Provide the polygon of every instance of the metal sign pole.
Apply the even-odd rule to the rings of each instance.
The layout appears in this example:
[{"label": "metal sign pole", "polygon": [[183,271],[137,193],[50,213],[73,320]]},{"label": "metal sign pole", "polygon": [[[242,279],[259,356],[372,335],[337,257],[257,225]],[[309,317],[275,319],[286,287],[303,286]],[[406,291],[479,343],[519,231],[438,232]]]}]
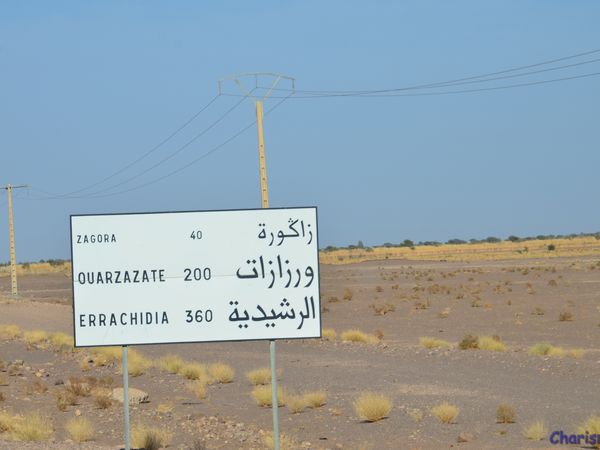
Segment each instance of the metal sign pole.
[{"label": "metal sign pole", "polygon": [[128,373],[128,348],[126,345],[122,347],[122,359],[123,381],[123,393],[124,415],[124,426],[125,446],[125,450],[131,450],[130,435],[130,427],[129,404],[129,400]]}]

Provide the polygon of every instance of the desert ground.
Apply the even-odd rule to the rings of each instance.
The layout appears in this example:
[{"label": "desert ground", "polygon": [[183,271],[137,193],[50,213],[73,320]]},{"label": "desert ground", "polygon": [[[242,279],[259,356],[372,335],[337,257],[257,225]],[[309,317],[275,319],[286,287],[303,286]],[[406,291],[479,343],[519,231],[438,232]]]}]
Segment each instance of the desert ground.
[{"label": "desert ground", "polygon": [[[579,425],[600,411],[595,399],[600,361],[600,256],[573,256],[569,257],[464,262],[389,260],[321,266],[321,299],[324,339],[277,341],[277,358],[284,403],[280,408],[280,425],[288,449],[519,449],[558,448],[547,440],[553,430],[575,433]],[[21,422],[35,412],[50,420],[52,433],[42,442],[16,442],[14,433],[0,425],[0,449],[29,448],[119,448],[123,446],[123,408],[119,401],[100,403],[92,392],[108,392],[123,385],[119,362],[85,348],[76,350],[51,340],[52,332],[72,334],[71,279],[61,272],[46,274],[26,274],[19,277],[20,299],[10,299],[10,277],[0,277],[0,322],[5,332],[0,341],[0,418],[21,415]],[[266,449],[265,437],[272,428],[272,409],[258,404],[251,394],[254,388],[245,373],[269,365],[269,342],[254,342],[140,346],[133,349],[147,359],[139,374],[130,377],[130,386],[148,393],[147,401],[131,406],[131,423],[166,431],[170,448],[209,449]],[[204,364],[223,362],[235,370],[232,382],[206,381],[206,396],[194,393],[184,373],[171,373],[156,362],[168,354]],[[365,391],[384,395],[393,405],[381,420],[367,421],[355,411],[355,400]],[[64,426],[75,417],[88,418],[94,429],[89,441],[78,444]],[[322,406],[292,408],[300,394],[323,390],[327,398]],[[444,401],[460,409],[443,423],[431,410]],[[342,340],[342,332],[354,329],[366,333],[365,342]],[[542,436],[524,435],[531,424],[542,421]],[[34,330],[47,331],[38,342],[25,332]],[[531,351],[532,345],[549,342],[554,348],[538,346],[538,355]],[[21,332],[11,336],[5,325],[17,325]],[[67,404],[59,404],[68,390],[72,396]],[[484,348],[460,349],[467,344]],[[480,337],[465,341],[466,334]],[[498,406],[507,405],[499,417]]]}]

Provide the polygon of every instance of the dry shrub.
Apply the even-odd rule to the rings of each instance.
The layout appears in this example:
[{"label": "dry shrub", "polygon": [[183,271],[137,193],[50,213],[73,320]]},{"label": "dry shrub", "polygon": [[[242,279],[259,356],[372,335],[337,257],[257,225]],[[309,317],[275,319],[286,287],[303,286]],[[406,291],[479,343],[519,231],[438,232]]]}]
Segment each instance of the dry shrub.
[{"label": "dry shrub", "polygon": [[11,438],[17,441],[39,441],[48,440],[53,434],[53,427],[49,418],[44,417],[37,413],[32,413],[16,420],[11,431]]},{"label": "dry shrub", "polygon": [[31,331],[27,331],[22,335],[26,343],[31,346],[39,346],[43,344],[47,341],[49,337],[48,333],[42,330],[35,330]]},{"label": "dry shrub", "polygon": [[533,315],[543,315],[545,314],[545,310],[543,308],[539,307],[535,307],[531,313]]},{"label": "dry shrub", "polygon": [[377,285],[375,289],[377,293],[378,292],[379,293],[383,292],[383,287],[382,287],[378,285]]},{"label": "dry shrub", "polygon": [[529,354],[535,356],[545,356],[558,358],[569,357],[576,359],[582,358],[585,353],[584,349],[577,348],[571,349],[566,349],[562,347],[552,345],[548,343],[537,343],[529,349]]},{"label": "dry shrub", "polygon": [[500,352],[503,352],[507,350],[506,345],[502,342],[498,338],[490,336],[482,336],[479,340],[479,349],[484,350]]},{"label": "dry shrub", "polygon": [[49,338],[51,345],[60,351],[68,352],[70,351],[74,351],[74,341],[73,337],[67,334],[60,332],[57,332],[50,334]]},{"label": "dry shrub", "polygon": [[478,349],[479,347],[479,338],[476,336],[469,334],[465,335],[459,344],[459,348],[462,350],[474,349]]},{"label": "dry shrub", "polygon": [[406,412],[411,418],[414,422],[419,423],[423,420],[423,412],[419,409],[410,409]]},{"label": "dry shrub", "polygon": [[557,280],[552,279],[548,281],[548,285],[554,287],[555,287],[559,284],[555,281]]},{"label": "dry shrub", "polygon": [[68,406],[73,406],[77,404],[77,396],[68,390],[64,389],[55,393],[56,403],[57,407],[59,411],[63,412],[67,410]]},{"label": "dry shrub", "polygon": [[339,302],[339,298],[336,296],[330,296],[328,299],[328,303],[335,303]]},{"label": "dry shrub", "polygon": [[351,289],[347,288],[345,288],[343,292],[343,299],[348,301],[352,300],[353,296],[353,292]]},{"label": "dry shrub", "polygon": [[[296,450],[301,447],[296,440],[290,436],[280,432],[279,441],[279,446],[280,450]],[[275,442],[273,432],[268,432],[263,438],[263,442],[265,446],[269,449],[275,449]]]},{"label": "dry shrub", "polygon": [[108,365],[122,360],[122,348],[120,347],[113,346],[111,347],[102,347],[92,348],[91,352],[93,356],[94,364],[97,367],[107,366]]},{"label": "dry shrub", "polygon": [[307,405],[306,401],[304,397],[300,395],[288,395],[286,398],[286,406],[290,411],[291,413],[296,414],[301,412]]},{"label": "dry shrub", "polygon": [[201,381],[205,384],[209,384],[210,378],[206,365],[200,363],[192,362],[188,362],[183,365],[180,372],[182,376],[189,380],[196,380]]},{"label": "dry shrub", "polygon": [[384,315],[388,313],[389,312],[394,312],[396,307],[392,304],[388,303],[383,303],[375,304],[376,303],[369,305],[374,311],[376,315]]},{"label": "dry shrub", "polygon": [[420,344],[424,347],[429,349],[440,348],[444,349],[445,348],[450,348],[451,344],[447,341],[430,337],[420,337],[419,340]]},{"label": "dry shrub", "polygon": [[246,378],[254,385],[266,385],[271,383],[271,368],[259,368],[246,373]]},{"label": "dry shrub", "polygon": [[6,398],[4,393],[0,391],[0,402],[5,401],[5,397]]},{"label": "dry shrub", "polygon": [[94,405],[99,409],[107,409],[111,407],[113,403],[112,394],[111,390],[107,388],[97,388],[92,391],[92,396]]},{"label": "dry shrub", "polygon": [[496,417],[497,423],[514,423],[516,420],[516,414],[514,410],[510,405],[506,404],[500,404],[497,409],[496,413]]},{"label": "dry shrub", "polygon": [[175,405],[172,403],[162,403],[158,405],[156,411],[160,414],[166,414],[171,413],[175,409]]},{"label": "dry shrub", "polygon": [[385,395],[366,392],[360,395],[354,402],[354,408],[356,413],[361,420],[369,422],[376,422],[388,416],[392,408],[392,403]]},{"label": "dry shrub", "polygon": [[18,339],[22,334],[22,332],[18,325],[12,324],[2,324],[0,327],[0,339],[5,340]]},{"label": "dry shrub", "polygon": [[523,429],[523,434],[526,439],[533,440],[542,440],[546,437],[547,433],[547,429],[545,425],[542,421],[538,421],[529,425]]},{"label": "dry shrub", "polygon": [[415,301],[414,306],[415,309],[420,310],[424,310],[429,309],[429,308],[431,304],[429,300],[425,300],[427,301]]},{"label": "dry shrub", "polygon": [[326,328],[322,330],[322,339],[329,341],[335,341],[337,337],[337,334],[335,330],[330,328]]},{"label": "dry shrub", "polygon": [[92,388],[96,381],[93,377],[84,378],[78,377],[70,377],[68,381],[65,385],[65,389],[77,397],[88,397],[91,393]]},{"label": "dry shrub", "polygon": [[84,442],[92,440],[94,435],[94,428],[91,422],[87,419],[83,417],[76,417],[71,419],[65,424],[65,428],[69,435],[71,439],[77,442]]},{"label": "dry shrub", "polygon": [[529,355],[536,356],[546,356],[553,347],[551,344],[543,342],[539,343],[537,343],[530,347],[529,352],[528,350]]},{"label": "dry shrub", "polygon": [[573,314],[569,311],[564,311],[559,314],[559,321],[573,321]]},{"label": "dry shrub", "polygon": [[323,391],[315,391],[309,392],[304,394],[304,399],[306,403],[309,408],[316,408],[321,407],[326,404],[327,394]]},{"label": "dry shrub", "polygon": [[234,377],[235,373],[234,369],[230,366],[221,362],[209,364],[208,371],[209,375],[218,383],[224,384],[233,382]]},{"label": "dry shrub", "polygon": [[[269,383],[269,385],[258,385],[252,390],[251,395],[256,402],[259,406],[268,407],[272,407],[272,387]],[[285,406],[285,393],[282,388],[278,386],[277,391],[277,396],[278,406]]]},{"label": "dry shrub", "polygon": [[431,410],[432,415],[437,418],[441,422],[446,424],[450,424],[454,422],[460,411],[460,409],[454,405],[448,403],[448,402],[444,402],[440,404],[435,406]]},{"label": "dry shrub", "polygon": [[48,387],[47,387],[46,383],[45,383],[38,379],[32,381],[25,386],[25,391],[26,395],[41,394],[42,394],[48,391]]},{"label": "dry shrub", "polygon": [[0,412],[0,434],[7,432],[9,432],[13,430],[16,422],[18,419],[17,417],[4,412]]},{"label": "dry shrub", "polygon": [[133,447],[148,450],[157,450],[168,446],[171,440],[172,434],[168,430],[156,427],[156,425],[152,426],[139,425],[133,427],[131,434],[132,443]]},{"label": "dry shrub", "polygon": [[134,377],[142,375],[152,366],[152,361],[132,349],[128,350],[128,372],[130,376]]},{"label": "dry shrub", "polygon": [[346,342],[363,343],[375,344],[379,342],[376,336],[369,335],[357,329],[350,329],[352,330],[347,330],[341,333],[341,337],[342,341]]},{"label": "dry shrub", "polygon": [[84,372],[86,372],[90,370],[90,362],[88,357],[84,357],[84,358],[80,360],[79,365],[80,370]]},{"label": "dry shrub", "polygon": [[191,382],[187,384],[187,389],[193,393],[196,397],[197,399],[201,400],[206,398],[207,391],[207,387],[205,383],[199,380],[196,380]]},{"label": "dry shrub", "polygon": [[185,362],[180,356],[172,354],[168,354],[158,359],[155,363],[157,367],[161,370],[171,374],[176,374],[180,372],[182,368],[185,364]]}]

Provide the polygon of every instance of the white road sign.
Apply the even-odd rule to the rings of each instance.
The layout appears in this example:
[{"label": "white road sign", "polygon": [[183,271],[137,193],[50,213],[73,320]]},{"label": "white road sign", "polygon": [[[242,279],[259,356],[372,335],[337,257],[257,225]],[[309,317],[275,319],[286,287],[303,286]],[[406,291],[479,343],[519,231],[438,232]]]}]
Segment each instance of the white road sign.
[{"label": "white road sign", "polygon": [[319,273],[316,207],[302,208],[97,215],[71,215],[71,236],[73,271],[73,305],[75,345],[79,347],[90,346],[302,338],[320,337],[321,331],[319,288]]}]

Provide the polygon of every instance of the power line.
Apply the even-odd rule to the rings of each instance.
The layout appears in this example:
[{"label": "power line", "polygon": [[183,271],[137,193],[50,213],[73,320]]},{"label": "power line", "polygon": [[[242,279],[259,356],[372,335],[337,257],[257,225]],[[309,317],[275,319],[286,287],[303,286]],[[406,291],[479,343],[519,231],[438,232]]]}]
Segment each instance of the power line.
[{"label": "power line", "polygon": [[[191,161],[166,174],[142,184],[120,191],[111,193],[96,195],[61,197],[40,197],[36,200],[68,199],[85,198],[106,198],[131,192],[148,186],[154,184],[181,172],[216,152],[243,134],[250,129],[256,124],[256,119],[242,128],[222,142]],[[291,94],[283,98],[265,113],[265,116],[267,116],[284,103],[292,94]]]},{"label": "power line", "polygon": [[[395,92],[393,91],[415,90],[440,87],[444,87],[463,84],[473,80],[478,80],[475,82],[482,82],[493,81],[494,78],[486,80],[479,80],[477,79],[488,78],[513,72],[516,72],[581,57],[593,54],[600,53],[600,49],[593,50],[584,52],[544,61],[532,64],[515,67],[493,72],[450,80],[438,82],[387,89],[345,90],[295,90],[296,93],[314,95],[352,95]],[[571,67],[577,65],[588,64],[599,61],[597,59],[581,63],[577,63],[570,65],[565,65],[543,70],[542,71],[554,70]],[[538,70],[513,76],[524,76],[532,74],[539,73]],[[271,90],[284,91],[289,91],[289,89],[281,88],[274,88]],[[295,96],[295,98],[307,98],[300,96]]]},{"label": "power line", "polygon": [[195,113],[186,121],[166,137],[157,144],[137,158],[111,174],[96,182],[79,189],[63,194],[57,194],[48,192],[38,189],[37,190],[51,196],[60,197],[64,197],[83,192],[99,185],[107,181],[124,172],[136,164],[140,162],[149,156],[168,142],[178,134],[197,118],[202,113],[207,109],[221,96],[218,94]]},{"label": "power line", "polygon": [[195,135],[184,144],[159,161],[148,168],[116,184],[88,194],[85,196],[93,197],[126,184],[138,178],[160,166],[173,158],[191,145],[221,122],[238,107],[239,107],[246,97],[241,99],[218,118],[200,132]]}]

